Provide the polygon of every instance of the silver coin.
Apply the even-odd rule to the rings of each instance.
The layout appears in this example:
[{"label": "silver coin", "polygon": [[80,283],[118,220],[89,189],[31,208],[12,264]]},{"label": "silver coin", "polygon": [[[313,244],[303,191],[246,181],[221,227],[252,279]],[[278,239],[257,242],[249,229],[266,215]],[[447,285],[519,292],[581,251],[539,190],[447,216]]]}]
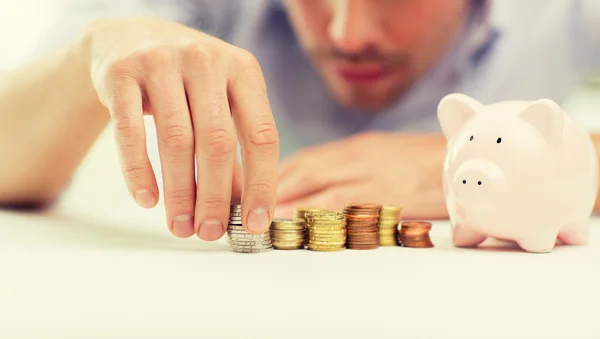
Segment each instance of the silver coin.
[{"label": "silver coin", "polygon": [[261,237],[252,237],[244,236],[240,237],[235,236],[231,237],[226,237],[227,242],[231,242],[235,243],[240,242],[271,242],[274,240],[273,239]]},{"label": "silver coin", "polygon": [[241,211],[237,212],[239,211],[234,211],[236,212],[230,212],[230,217],[241,217]]},{"label": "silver coin", "polygon": [[237,247],[243,246],[260,247],[270,246],[273,245],[273,241],[264,241],[258,240],[254,241],[250,240],[236,241],[230,240],[226,242],[230,245]]},{"label": "silver coin", "polygon": [[255,247],[260,248],[265,247],[272,246],[272,242],[268,241],[254,240],[249,240],[247,241],[227,241],[227,244],[231,247]]},{"label": "silver coin", "polygon": [[255,235],[256,234],[240,233],[236,233],[228,232],[227,235],[228,237],[233,238],[243,238],[252,239],[250,238],[257,239],[271,239],[271,237],[263,234]]},{"label": "silver coin", "polygon": [[273,250],[272,248],[268,249],[255,249],[251,250],[239,249],[234,249],[230,250],[233,252],[242,253],[258,253],[269,252]]},{"label": "silver coin", "polygon": [[226,238],[228,242],[264,242],[273,241],[272,239],[263,237],[240,236],[239,236],[229,236]]},{"label": "silver coin", "polygon": [[257,234],[259,235],[244,233],[227,232],[227,236],[231,238],[244,238],[251,239],[249,238],[262,239],[270,239],[272,238],[268,235],[264,234]]},{"label": "silver coin", "polygon": [[238,226],[242,226],[242,221],[231,221],[227,224],[229,225]]},{"label": "silver coin", "polygon": [[261,247],[255,246],[248,247],[242,246],[232,246],[231,245],[230,250],[244,251],[261,250],[265,250],[272,249],[275,247],[271,246],[265,246]]}]

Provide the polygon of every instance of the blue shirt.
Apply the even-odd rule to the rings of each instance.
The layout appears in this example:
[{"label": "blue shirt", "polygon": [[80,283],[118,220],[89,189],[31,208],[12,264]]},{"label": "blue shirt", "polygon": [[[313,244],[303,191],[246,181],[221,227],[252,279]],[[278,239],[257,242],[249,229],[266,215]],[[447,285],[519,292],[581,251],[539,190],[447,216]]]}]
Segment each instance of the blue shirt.
[{"label": "blue shirt", "polygon": [[447,51],[438,65],[416,83],[392,106],[376,114],[354,111],[341,106],[334,100],[298,44],[280,0],[156,0],[114,1],[106,0],[84,1],[74,0],[54,30],[50,31],[41,52],[64,44],[76,35],[84,25],[95,18],[137,15],[155,15],[183,23],[219,37],[254,54],[261,64],[267,85],[269,97],[281,139],[281,154],[284,158],[299,149],[352,135],[363,131],[376,130],[410,132],[440,132],[435,110],[439,101],[447,93],[462,92],[472,96],[484,103],[510,99],[531,99],[548,98],[560,102],[593,71],[600,69],[600,0],[527,0],[473,1],[471,14],[457,43]]}]

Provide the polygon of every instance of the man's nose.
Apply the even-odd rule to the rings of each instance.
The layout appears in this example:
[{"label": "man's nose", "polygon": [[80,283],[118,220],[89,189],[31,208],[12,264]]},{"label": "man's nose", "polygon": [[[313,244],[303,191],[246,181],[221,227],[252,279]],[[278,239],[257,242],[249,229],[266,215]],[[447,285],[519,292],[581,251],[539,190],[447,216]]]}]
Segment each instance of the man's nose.
[{"label": "man's nose", "polygon": [[331,2],[333,7],[332,18],[329,29],[330,36],[337,48],[347,53],[355,53],[367,49],[369,46],[376,45],[381,36],[382,28],[376,9],[376,1],[370,0],[332,0]]}]

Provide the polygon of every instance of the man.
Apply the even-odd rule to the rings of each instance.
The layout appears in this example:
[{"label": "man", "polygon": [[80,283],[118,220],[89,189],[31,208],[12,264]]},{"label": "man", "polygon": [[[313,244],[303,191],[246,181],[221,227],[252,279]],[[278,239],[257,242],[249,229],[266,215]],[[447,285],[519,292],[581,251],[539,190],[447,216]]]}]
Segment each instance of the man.
[{"label": "man", "polygon": [[[445,94],[462,91],[485,103],[507,99],[562,99],[600,64],[600,5],[596,0],[515,1],[441,0],[228,0],[192,1],[149,3],[107,1],[84,5],[97,12],[84,14],[82,8],[60,23],[68,28],[50,33],[44,53],[35,62],[0,79],[0,201],[6,205],[47,203],[56,199],[65,188],[77,166],[107,122],[112,121],[125,181],[133,198],[145,209],[155,206],[160,193],[147,155],[142,114],[151,114],[156,123],[168,227],[179,238],[195,234],[210,242],[223,236],[231,201],[241,200],[245,225],[253,233],[265,230],[274,214],[287,216],[294,206],[313,206],[340,209],[349,201],[370,201],[404,206],[405,217],[434,218],[447,217],[441,190],[441,170],[445,147],[436,118],[436,105]],[[236,140],[240,143],[243,167],[236,160]],[[69,41],[51,41],[70,35]]]}]

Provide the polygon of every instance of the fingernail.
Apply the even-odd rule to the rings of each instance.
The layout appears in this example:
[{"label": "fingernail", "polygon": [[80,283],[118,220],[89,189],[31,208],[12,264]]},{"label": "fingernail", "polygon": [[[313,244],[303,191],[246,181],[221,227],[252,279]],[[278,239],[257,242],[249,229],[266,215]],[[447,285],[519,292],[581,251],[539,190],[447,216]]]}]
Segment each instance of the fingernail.
[{"label": "fingernail", "polygon": [[224,232],[223,224],[217,220],[208,220],[203,222],[200,226],[198,235],[202,240],[209,241],[214,241],[220,239]]},{"label": "fingernail", "polygon": [[136,201],[141,207],[146,208],[152,208],[155,204],[156,200],[153,193],[150,191],[146,189],[140,189],[135,192],[135,197]]},{"label": "fingernail", "polygon": [[249,212],[247,223],[248,229],[252,232],[256,233],[260,233],[264,232],[268,229],[269,225],[269,216],[265,208],[257,208]]},{"label": "fingernail", "polygon": [[173,232],[176,236],[181,237],[188,237],[194,234],[194,230],[193,217],[190,215],[180,215],[175,218],[173,222]]}]

